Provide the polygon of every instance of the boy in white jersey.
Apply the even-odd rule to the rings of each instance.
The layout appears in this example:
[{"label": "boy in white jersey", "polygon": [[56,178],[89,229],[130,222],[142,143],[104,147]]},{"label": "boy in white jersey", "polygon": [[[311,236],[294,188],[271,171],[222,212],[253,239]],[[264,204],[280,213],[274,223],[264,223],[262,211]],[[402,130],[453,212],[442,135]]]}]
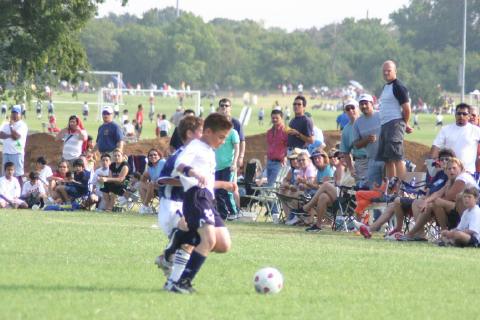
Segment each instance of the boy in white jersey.
[{"label": "boy in white jersey", "polygon": [[171,291],[181,293],[193,293],[193,289],[191,283],[206,259],[209,253],[220,246],[228,252],[231,242],[229,233],[217,211],[214,204],[215,169],[216,165],[214,149],[219,147],[224,142],[232,127],[231,122],[224,116],[214,112],[206,118],[204,124],[203,135],[201,139],[195,139],[189,143],[178,157],[175,166],[177,172],[181,173],[180,180],[185,192],[183,206],[183,213],[190,232],[199,234],[200,242],[195,248],[190,257],[180,278],[173,286]]},{"label": "boy in white jersey", "polygon": [[451,230],[443,230],[441,233],[441,240],[439,243],[440,246],[451,245],[463,247],[478,247],[480,238],[480,209],[477,204],[479,196],[479,190],[475,187],[467,187],[463,193],[463,203],[466,208],[462,215],[460,222],[456,228]]},{"label": "boy in white jersey", "polygon": [[29,207],[26,202],[20,199],[21,193],[21,188],[18,180],[14,177],[15,167],[14,162],[5,162],[4,168],[5,176],[0,178],[0,208],[13,208],[15,209],[20,208],[24,209]]}]

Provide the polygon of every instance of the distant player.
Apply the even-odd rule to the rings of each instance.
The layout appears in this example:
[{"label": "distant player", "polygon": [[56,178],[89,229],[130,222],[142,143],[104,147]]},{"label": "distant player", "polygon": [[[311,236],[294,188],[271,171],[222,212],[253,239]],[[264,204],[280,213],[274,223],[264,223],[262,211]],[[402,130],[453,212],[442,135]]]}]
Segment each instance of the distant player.
[{"label": "distant player", "polygon": [[35,109],[36,111],[36,113],[37,119],[41,119],[42,115],[42,104],[41,100],[37,100]]},{"label": "distant player", "polygon": [[200,241],[192,253],[179,280],[173,284],[171,291],[179,293],[190,293],[194,292],[191,282],[199,271],[210,252],[214,250],[224,252],[229,250],[231,242],[229,233],[215,207],[214,201],[215,171],[216,164],[214,149],[219,147],[225,140],[232,127],[231,122],[223,115],[213,113],[206,118],[204,124],[203,135],[201,139],[195,139],[186,146],[184,151],[179,155],[175,164],[177,172],[181,173],[180,179],[185,192],[183,207],[183,213],[190,233],[198,233]]},{"label": "distant player", "polygon": [[48,103],[47,108],[48,114],[49,116],[54,114],[54,105],[52,100],[50,99]]},{"label": "distant player", "polygon": [[82,113],[84,122],[85,120],[86,122],[89,114],[89,106],[87,101],[85,101],[82,107]]}]

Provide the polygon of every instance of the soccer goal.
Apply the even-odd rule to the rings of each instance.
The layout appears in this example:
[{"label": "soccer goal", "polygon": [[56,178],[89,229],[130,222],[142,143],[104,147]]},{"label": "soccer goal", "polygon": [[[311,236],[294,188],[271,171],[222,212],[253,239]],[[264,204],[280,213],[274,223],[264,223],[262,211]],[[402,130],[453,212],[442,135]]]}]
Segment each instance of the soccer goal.
[{"label": "soccer goal", "polygon": [[181,90],[171,89],[169,90],[157,89],[115,88],[103,87],[98,91],[97,118],[101,119],[101,108],[107,104],[118,110],[121,115],[124,110],[128,110],[131,112],[135,112],[139,104],[143,104],[144,114],[150,117],[155,117],[155,115],[164,113],[170,115],[174,113],[176,109],[180,106],[184,109],[191,109],[195,110],[196,114],[200,115],[202,110],[201,103],[201,91],[197,90]]}]

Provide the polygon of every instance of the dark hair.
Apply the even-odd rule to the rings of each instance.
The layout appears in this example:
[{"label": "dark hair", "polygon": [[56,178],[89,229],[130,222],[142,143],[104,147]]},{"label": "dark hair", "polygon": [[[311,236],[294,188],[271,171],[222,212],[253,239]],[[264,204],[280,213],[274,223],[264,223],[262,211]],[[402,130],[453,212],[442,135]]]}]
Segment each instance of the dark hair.
[{"label": "dark hair", "polygon": [[165,120],[166,118],[166,114],[162,114],[161,117],[162,120]]},{"label": "dark hair", "polygon": [[88,134],[87,141],[93,141],[93,136],[89,135]]},{"label": "dark hair", "polygon": [[74,173],[71,171],[67,171],[65,175],[66,178],[73,178],[74,177]]},{"label": "dark hair", "polygon": [[41,156],[37,158],[36,162],[43,165],[46,165],[47,163],[46,159],[42,156]]},{"label": "dark hair", "polygon": [[187,139],[187,132],[190,131],[194,132],[195,131],[204,124],[204,122],[201,118],[193,116],[185,116],[180,122],[178,126],[178,132],[183,142]]},{"label": "dark hair", "polygon": [[227,102],[231,104],[229,105],[232,105],[231,100],[227,98],[222,98],[221,100],[220,98],[218,105],[219,103],[219,107],[221,104],[227,103]]},{"label": "dark hair", "polygon": [[294,101],[297,100],[301,100],[303,104],[304,107],[308,106],[307,105],[307,101],[305,97],[301,95],[299,95],[295,97]]},{"label": "dark hair", "polygon": [[110,154],[106,153],[104,153],[101,155],[101,159],[105,158],[109,158],[111,161],[111,157]]},{"label": "dark hair", "polygon": [[73,115],[69,117],[69,121],[72,120],[76,120],[76,121],[78,125],[78,117],[75,115]]},{"label": "dark hair", "polygon": [[477,199],[479,196],[479,192],[477,188],[475,187],[467,187],[463,192],[464,196],[466,194],[472,195],[472,196]]},{"label": "dark hair", "polygon": [[155,148],[151,148],[147,153],[147,157],[148,161],[147,165],[150,167],[153,166],[153,162],[150,161],[148,157],[148,153],[149,154],[153,151],[157,153],[159,156],[159,158],[163,158],[163,154],[157,149]]},{"label": "dark hair", "polygon": [[230,120],[225,116],[219,113],[212,113],[205,119],[204,126],[204,131],[209,128],[212,132],[216,132],[224,130],[230,130],[233,126]]},{"label": "dark hair", "polygon": [[195,111],[191,109],[186,109],[183,113],[184,116],[192,115],[195,116]]},{"label": "dark hair", "polygon": [[143,109],[143,105],[141,104],[138,105],[138,110]]},{"label": "dark hair", "polygon": [[84,167],[85,165],[83,160],[81,159],[77,159],[73,161],[73,167],[79,166]]},{"label": "dark hair", "polygon": [[33,171],[32,170],[29,174],[29,179],[32,180],[38,180],[39,178],[39,174],[37,172]]},{"label": "dark hair", "polygon": [[278,116],[283,117],[283,113],[282,111],[277,109],[273,109],[271,112],[271,116],[276,115],[280,115]]},{"label": "dark hair", "polygon": [[454,151],[452,149],[446,148],[440,149],[438,156],[439,158],[444,157],[454,157],[456,156]]},{"label": "dark hair", "polygon": [[468,112],[470,112],[471,106],[466,103],[461,103],[457,105],[455,109],[456,113],[459,109],[468,109]]},{"label": "dark hair", "polygon": [[14,163],[9,161],[10,162],[6,162],[4,166],[4,170],[5,170],[10,167],[15,167]]}]

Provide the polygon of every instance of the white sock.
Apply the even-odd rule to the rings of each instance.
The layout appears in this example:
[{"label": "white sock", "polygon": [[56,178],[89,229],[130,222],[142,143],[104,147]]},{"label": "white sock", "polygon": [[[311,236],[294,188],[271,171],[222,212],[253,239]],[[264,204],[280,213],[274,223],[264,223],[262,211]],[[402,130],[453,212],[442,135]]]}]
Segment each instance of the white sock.
[{"label": "white sock", "polygon": [[168,280],[174,282],[178,281],[184,270],[186,265],[190,258],[190,254],[183,249],[181,248],[176,250],[173,261],[172,270],[170,276]]}]

